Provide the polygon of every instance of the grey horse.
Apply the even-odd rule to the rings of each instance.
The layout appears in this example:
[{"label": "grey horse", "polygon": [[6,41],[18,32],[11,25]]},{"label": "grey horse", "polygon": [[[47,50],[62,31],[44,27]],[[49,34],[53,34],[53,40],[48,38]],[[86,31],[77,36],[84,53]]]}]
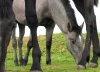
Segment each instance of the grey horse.
[{"label": "grey horse", "polygon": [[[32,24],[34,25],[27,24],[31,22],[30,20],[33,20],[33,22],[36,20],[32,19],[32,16],[28,22],[27,15],[29,14],[26,14],[27,12],[26,13],[27,8],[25,10],[25,6],[26,7],[29,7],[25,5],[24,0],[19,0],[21,1],[15,0],[14,0],[13,7],[16,18],[16,23],[19,23],[24,25],[28,25],[31,30],[32,28],[31,34],[32,38],[31,36],[28,44],[32,43],[31,44],[30,48],[33,47],[33,51],[32,53],[33,59],[33,63],[31,68],[31,72],[32,71],[36,70],[41,71],[40,64],[41,53],[40,52],[39,46],[37,46],[38,43],[36,39],[37,39],[36,30],[33,29],[37,29],[37,26],[44,26],[46,29],[46,51],[47,55],[46,58],[46,62],[47,64],[51,64],[51,58],[50,53],[52,38],[53,30],[56,23],[64,35],[65,38],[67,42],[67,46],[69,51],[72,55],[76,61],[77,64],[80,61],[82,53],[83,47],[83,38],[81,34],[82,29],[83,25],[83,24],[80,26],[77,24],[73,9],[71,7],[68,0],[36,0],[36,12],[38,21],[38,25],[36,25]],[[20,56],[20,60],[23,60],[23,58],[24,57]],[[17,58],[17,56],[15,56],[15,59],[18,59]],[[22,52],[19,54],[22,55]],[[24,60],[27,59],[27,58],[24,58]],[[30,14],[32,13],[30,12],[28,13]],[[27,57],[28,53],[27,53],[26,57]],[[24,62],[22,61],[21,61],[19,62]],[[30,8],[29,9],[33,9],[31,8]],[[14,61],[16,62],[17,60]],[[26,15],[26,17],[24,16]]]}]

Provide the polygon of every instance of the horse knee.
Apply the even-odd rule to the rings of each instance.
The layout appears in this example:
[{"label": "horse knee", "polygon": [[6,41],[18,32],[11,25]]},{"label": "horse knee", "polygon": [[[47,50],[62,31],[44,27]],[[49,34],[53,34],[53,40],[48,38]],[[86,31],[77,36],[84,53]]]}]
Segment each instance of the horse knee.
[{"label": "horse knee", "polygon": [[31,49],[32,47],[32,41],[28,41],[27,46],[27,48]]},{"label": "horse knee", "polygon": [[23,42],[19,40],[18,42],[18,46],[21,47],[23,43]]},{"label": "horse knee", "polygon": [[13,48],[17,48],[17,42],[12,42],[12,44]]},{"label": "horse knee", "polygon": [[34,49],[33,48],[32,55],[34,57],[41,57],[41,50],[38,48]]}]

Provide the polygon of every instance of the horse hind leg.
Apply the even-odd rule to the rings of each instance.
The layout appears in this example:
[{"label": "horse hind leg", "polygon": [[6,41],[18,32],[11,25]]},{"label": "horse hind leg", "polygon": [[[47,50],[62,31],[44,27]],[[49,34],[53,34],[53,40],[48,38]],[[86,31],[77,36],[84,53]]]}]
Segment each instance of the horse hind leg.
[{"label": "horse hind leg", "polygon": [[23,61],[22,52],[23,38],[25,31],[25,25],[23,25],[19,23],[18,22],[19,28],[19,33],[20,31],[19,36],[18,42],[19,52],[19,59],[20,65],[23,65]]},{"label": "horse hind leg", "polygon": [[[15,63],[15,66],[18,66],[18,58],[17,58],[17,40],[16,40],[15,31],[16,31],[16,26],[14,26],[13,30],[12,30],[12,45],[14,50],[14,63]],[[16,25],[16,24],[15,24]]]},{"label": "horse hind leg", "polygon": [[30,50],[32,47],[32,38],[30,33],[30,37],[29,40],[27,44],[27,50],[26,54],[24,58],[24,64],[22,65],[26,66],[28,61],[28,58]]}]

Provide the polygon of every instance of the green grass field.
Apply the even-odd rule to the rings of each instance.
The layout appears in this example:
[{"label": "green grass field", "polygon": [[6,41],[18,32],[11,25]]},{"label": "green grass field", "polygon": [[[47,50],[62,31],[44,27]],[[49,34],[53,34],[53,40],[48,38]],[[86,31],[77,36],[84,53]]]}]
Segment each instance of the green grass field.
[{"label": "green grass field", "polygon": [[[43,35],[38,37],[39,39],[39,43],[41,50],[42,54],[41,61],[41,67],[43,71],[43,72],[100,72],[100,60],[99,58],[99,62],[98,60],[99,64],[98,68],[89,68],[87,63],[87,69],[83,70],[79,70],[79,71],[76,69],[77,65],[76,65],[75,61],[71,55],[68,51],[66,47],[66,42],[64,37],[63,34],[59,33],[60,34],[55,34],[53,35],[53,39],[51,51],[52,63],[52,65],[46,65],[46,56],[45,41],[46,43],[45,39],[45,35],[44,37]],[[27,66],[15,66],[14,63],[14,55],[11,41],[8,48],[8,50],[6,60],[6,68],[7,72],[29,72],[32,62],[32,52],[30,52],[29,59]],[[28,37],[24,37],[23,52],[23,56],[24,58],[27,47],[26,45],[28,40]],[[91,52],[91,58],[92,56],[92,50]],[[83,36],[85,37],[84,33]],[[100,35],[99,36],[100,38]]]}]

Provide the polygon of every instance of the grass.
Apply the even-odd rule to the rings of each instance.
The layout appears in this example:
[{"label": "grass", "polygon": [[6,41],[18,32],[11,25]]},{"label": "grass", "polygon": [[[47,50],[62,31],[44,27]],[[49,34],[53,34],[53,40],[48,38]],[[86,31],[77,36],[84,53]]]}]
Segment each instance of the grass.
[{"label": "grass", "polygon": [[[99,64],[98,68],[89,68],[87,63],[87,69],[79,71],[76,69],[77,66],[73,58],[69,52],[68,51],[66,47],[66,42],[64,36],[63,37],[62,33],[58,33],[60,34],[54,34],[53,36],[53,40],[51,52],[52,61],[52,65],[46,65],[46,56],[45,41],[46,43],[45,39],[45,35],[42,35],[38,37],[41,51],[42,52],[41,63],[41,67],[43,71],[44,72],[100,72],[100,66]],[[29,72],[30,68],[31,68],[32,60],[32,52],[30,52],[29,59],[27,66],[15,66],[14,63],[14,55],[12,45],[12,43],[10,42],[7,53],[6,62],[6,68],[7,72]],[[23,50],[23,56],[25,56],[25,54],[27,47],[26,45],[28,40],[28,37],[24,37]],[[91,53],[91,59],[92,57],[92,51]],[[100,65],[100,58],[98,62],[99,62]],[[85,34],[82,35],[85,37]],[[99,36],[100,38],[100,33]],[[17,50],[18,52],[18,49]]]}]

